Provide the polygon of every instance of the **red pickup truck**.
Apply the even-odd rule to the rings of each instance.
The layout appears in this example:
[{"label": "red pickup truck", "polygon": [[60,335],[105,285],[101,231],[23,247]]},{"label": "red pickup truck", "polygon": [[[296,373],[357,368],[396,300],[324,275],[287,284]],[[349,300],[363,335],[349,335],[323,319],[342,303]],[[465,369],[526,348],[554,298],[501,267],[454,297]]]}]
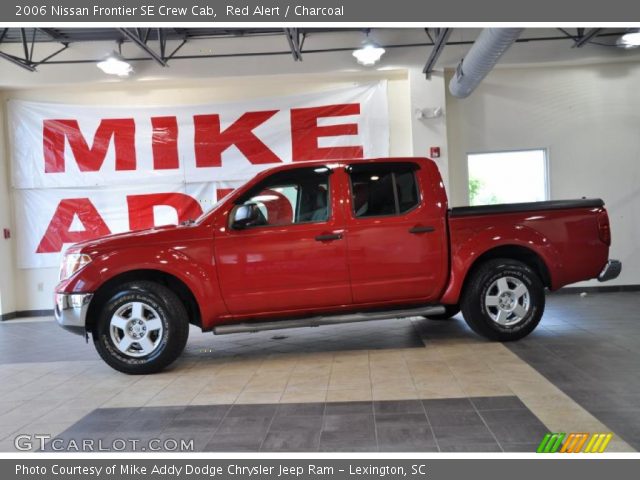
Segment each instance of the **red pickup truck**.
[{"label": "red pickup truck", "polygon": [[601,199],[587,199],[455,208],[449,210],[445,190],[436,165],[427,158],[388,158],[371,160],[291,163],[262,172],[196,220],[184,224],[108,236],[72,246],[65,254],[55,295],[55,315],[59,325],[87,336],[89,332],[100,355],[113,368],[130,374],[151,373],[163,369],[178,357],[186,344],[190,324],[221,334],[416,316],[443,320],[461,312],[474,332],[496,341],[517,340],[529,334],[539,323],[545,306],[545,289],[554,290],[571,283],[594,278],[604,281],[619,276],[621,262],[607,259],[611,240],[608,216]]}]

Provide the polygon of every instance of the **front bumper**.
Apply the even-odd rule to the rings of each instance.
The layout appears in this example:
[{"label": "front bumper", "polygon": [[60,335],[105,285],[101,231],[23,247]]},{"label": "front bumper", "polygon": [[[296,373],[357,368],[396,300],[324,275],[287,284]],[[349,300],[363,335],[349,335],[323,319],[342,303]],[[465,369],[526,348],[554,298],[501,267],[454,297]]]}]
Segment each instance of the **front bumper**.
[{"label": "front bumper", "polygon": [[90,303],[93,297],[92,293],[76,294],[55,293],[55,306],[54,313],[57,323],[62,327],[74,333],[84,335],[86,326],[86,318]]},{"label": "front bumper", "polygon": [[597,277],[600,282],[603,282],[617,278],[620,274],[622,269],[622,263],[618,260],[609,260],[601,272]]}]

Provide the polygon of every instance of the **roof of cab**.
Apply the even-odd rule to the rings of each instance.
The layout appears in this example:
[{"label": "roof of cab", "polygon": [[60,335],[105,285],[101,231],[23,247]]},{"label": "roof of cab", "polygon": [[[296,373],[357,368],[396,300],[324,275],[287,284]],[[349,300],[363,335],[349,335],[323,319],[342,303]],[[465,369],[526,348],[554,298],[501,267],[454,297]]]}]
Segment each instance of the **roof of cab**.
[{"label": "roof of cab", "polygon": [[360,164],[365,163],[410,162],[432,162],[432,160],[426,157],[377,157],[379,158],[359,159],[322,160],[316,160],[285,163],[263,170],[260,175],[269,174],[278,171],[282,171],[300,168],[307,168],[325,166],[332,168],[338,168],[356,163]]}]

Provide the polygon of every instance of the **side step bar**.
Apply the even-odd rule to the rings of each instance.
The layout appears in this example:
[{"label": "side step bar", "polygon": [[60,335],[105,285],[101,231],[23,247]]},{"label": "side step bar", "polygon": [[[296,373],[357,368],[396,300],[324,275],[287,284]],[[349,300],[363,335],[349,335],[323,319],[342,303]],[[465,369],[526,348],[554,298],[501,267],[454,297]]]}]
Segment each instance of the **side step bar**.
[{"label": "side step bar", "polygon": [[220,325],[213,328],[213,333],[217,335],[239,333],[250,333],[269,330],[308,327],[315,327],[323,325],[329,325],[388,319],[441,314],[445,312],[445,306],[427,306],[418,308],[357,313],[338,315],[309,317],[305,318],[266,322],[244,323]]}]

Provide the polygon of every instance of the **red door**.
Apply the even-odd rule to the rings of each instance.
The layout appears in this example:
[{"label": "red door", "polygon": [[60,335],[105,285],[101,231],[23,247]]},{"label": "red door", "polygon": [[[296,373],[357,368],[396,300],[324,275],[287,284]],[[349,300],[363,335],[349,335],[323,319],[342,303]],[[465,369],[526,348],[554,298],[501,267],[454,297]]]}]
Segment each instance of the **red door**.
[{"label": "red door", "polygon": [[428,168],[409,162],[397,162],[354,164],[347,168],[350,205],[345,209],[347,242],[353,299],[355,304],[436,300],[446,281],[447,258],[446,253],[446,206],[434,201],[436,184],[429,176]]},{"label": "red door", "polygon": [[215,257],[222,295],[231,314],[245,316],[346,305],[352,303],[347,265],[347,254],[342,207],[335,193],[335,184],[331,170],[324,168],[301,168],[274,173],[238,200],[237,204],[257,204],[264,218],[257,224],[239,230],[223,224],[217,231],[215,241]]}]

